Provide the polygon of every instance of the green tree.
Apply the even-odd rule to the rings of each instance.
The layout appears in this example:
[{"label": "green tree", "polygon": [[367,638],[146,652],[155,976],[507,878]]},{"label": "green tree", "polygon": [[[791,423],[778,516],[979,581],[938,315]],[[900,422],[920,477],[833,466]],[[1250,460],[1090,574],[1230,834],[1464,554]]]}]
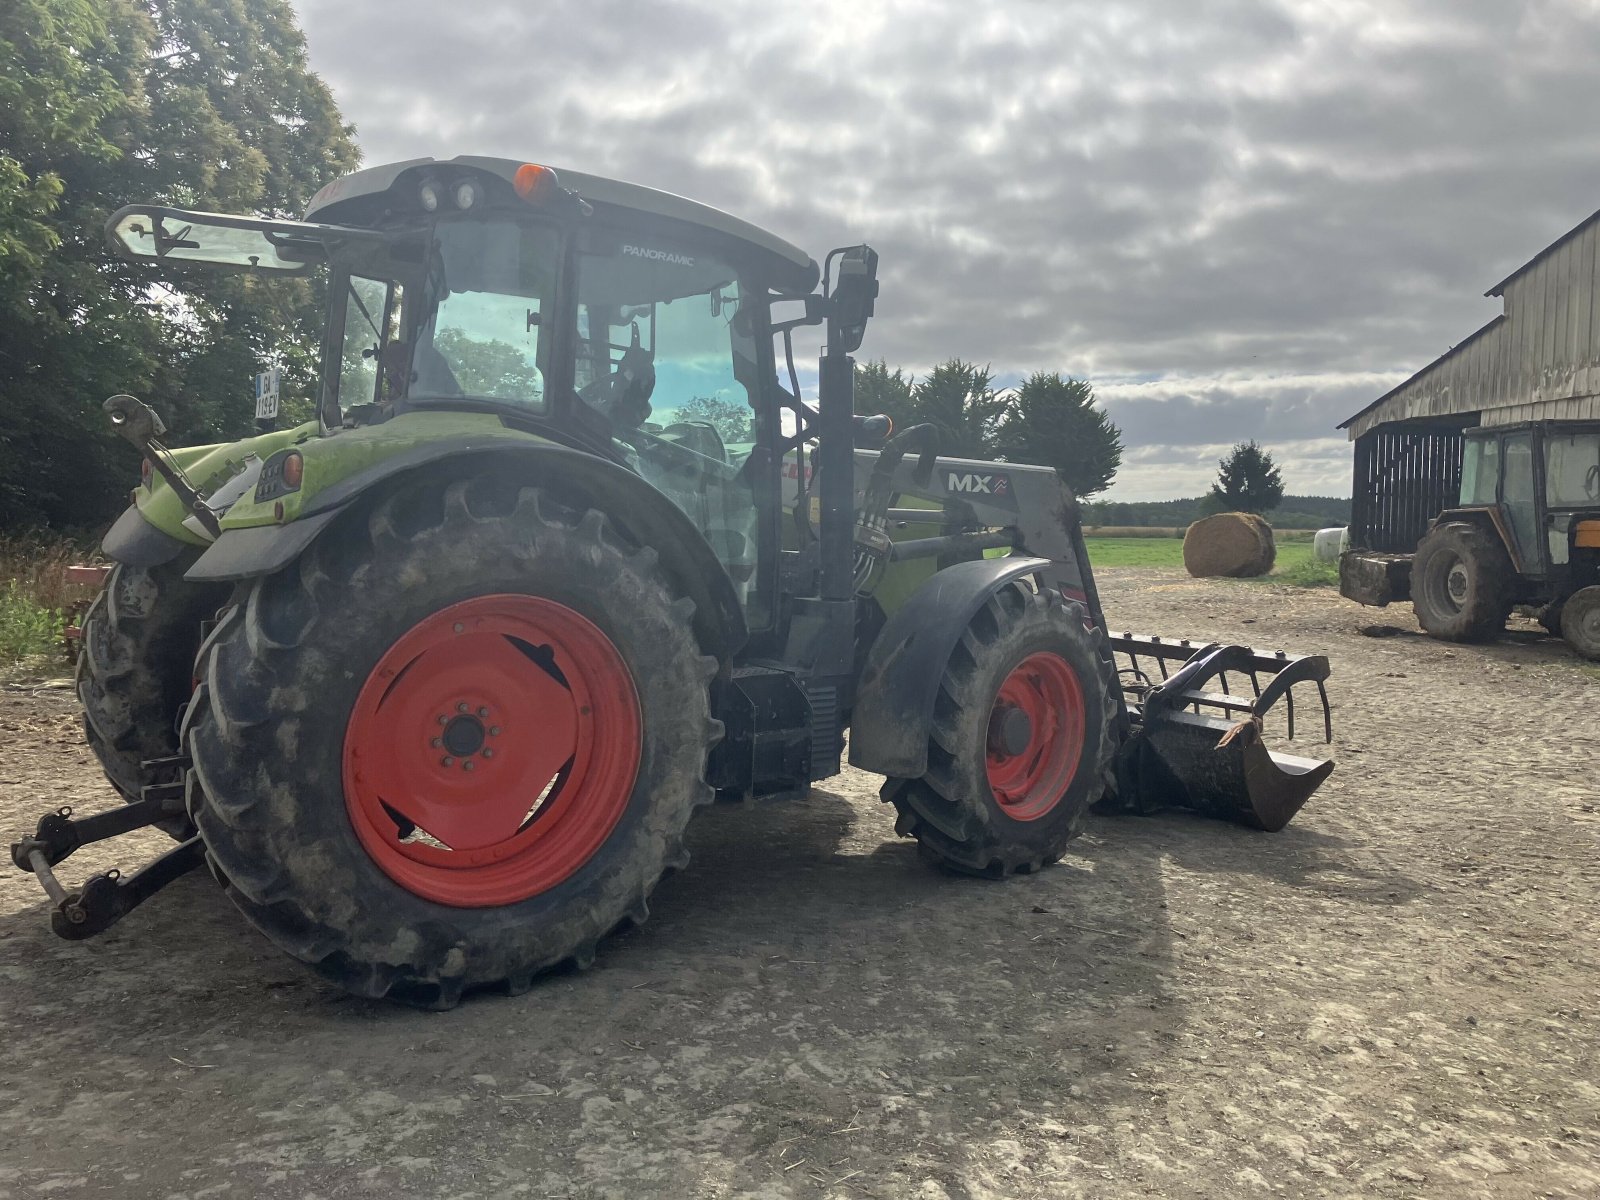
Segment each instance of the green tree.
[{"label": "green tree", "polygon": [[492,339],[474,339],[459,328],[448,328],[439,332],[433,342],[434,347],[450,365],[454,377],[464,395],[524,400],[532,400],[542,395],[542,380],[537,369],[514,344]]},{"label": "green tree", "polygon": [[915,380],[900,368],[890,371],[885,361],[881,359],[863,364],[857,363],[854,370],[854,412],[863,416],[888,415],[897,430],[917,423],[912,397]]},{"label": "green tree", "polygon": [[1121,462],[1122,446],[1119,430],[1095,403],[1093,390],[1086,381],[1063,377],[1059,372],[1035,372],[1011,395],[1012,407],[997,435],[997,447],[1009,461],[1050,464],[1078,497],[1094,495],[1109,487]]},{"label": "green tree", "polygon": [[673,420],[703,422],[713,426],[725,444],[749,443],[754,440],[754,414],[748,405],[709,396],[695,396],[677,408]]},{"label": "green tree", "polygon": [[1227,456],[1220,460],[1218,482],[1211,487],[1206,505],[1214,511],[1235,511],[1261,514],[1276,508],[1283,500],[1284,488],[1280,472],[1274,463],[1271,454],[1263,449],[1253,440],[1236,444]]},{"label": "green tree", "polygon": [[111,517],[136,468],[131,450],[111,436],[98,405],[110,392],[131,391],[155,403],[178,441],[222,438],[244,432],[252,419],[250,376],[274,364],[283,368],[287,408],[308,411],[317,373],[316,336],[324,303],[319,282],[197,272],[178,280],[160,279],[150,267],[114,258],[104,244],[104,222],[115,209],[134,200],[273,215],[299,215],[316,187],[357,164],[356,151],[329,93],[306,64],[304,43],[286,0],[8,0],[0,9],[0,329],[0,526],[100,524]]},{"label": "green tree", "polygon": [[941,453],[954,457],[989,458],[995,454],[1000,426],[1011,412],[1012,404],[1009,394],[996,394],[990,370],[954,358],[935,367],[929,375],[912,386],[910,423],[927,422],[937,426],[941,434]]}]

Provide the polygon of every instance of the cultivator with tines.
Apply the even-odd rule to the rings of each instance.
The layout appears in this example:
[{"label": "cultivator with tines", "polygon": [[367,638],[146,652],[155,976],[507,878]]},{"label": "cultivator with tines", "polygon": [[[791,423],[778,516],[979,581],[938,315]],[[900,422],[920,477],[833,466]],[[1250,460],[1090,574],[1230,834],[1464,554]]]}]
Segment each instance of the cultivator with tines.
[{"label": "cultivator with tines", "polygon": [[[1109,638],[1133,734],[1125,745],[1118,764],[1119,796],[1138,812],[1173,805],[1269,831],[1281,830],[1333,770],[1333,763],[1265,748],[1266,714],[1282,700],[1287,739],[1296,735],[1295,685],[1313,683],[1321,710],[1321,735],[1332,741],[1331,715],[1325,685],[1331,669],[1325,656],[1292,656],[1282,651],[1266,652],[1239,645],[1208,644],[1122,632]],[[1248,693],[1234,688],[1248,680]]]}]

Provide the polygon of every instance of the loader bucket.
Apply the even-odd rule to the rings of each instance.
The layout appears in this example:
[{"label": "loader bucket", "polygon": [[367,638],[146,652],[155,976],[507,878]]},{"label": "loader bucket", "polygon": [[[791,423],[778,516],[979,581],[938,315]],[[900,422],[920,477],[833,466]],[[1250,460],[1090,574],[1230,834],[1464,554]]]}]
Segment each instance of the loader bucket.
[{"label": "loader bucket", "polygon": [[[1173,806],[1270,832],[1281,831],[1333,770],[1333,762],[1269,750],[1263,739],[1269,713],[1281,700],[1289,738],[1295,736],[1294,686],[1313,683],[1322,709],[1322,733],[1331,742],[1331,718],[1324,683],[1330,672],[1326,657],[1256,651],[1244,646],[1203,645],[1125,633],[1111,638],[1112,649],[1129,663],[1120,672],[1131,733],[1118,760],[1118,802],[1140,813]],[[1228,674],[1249,682],[1249,692],[1232,690]]]}]

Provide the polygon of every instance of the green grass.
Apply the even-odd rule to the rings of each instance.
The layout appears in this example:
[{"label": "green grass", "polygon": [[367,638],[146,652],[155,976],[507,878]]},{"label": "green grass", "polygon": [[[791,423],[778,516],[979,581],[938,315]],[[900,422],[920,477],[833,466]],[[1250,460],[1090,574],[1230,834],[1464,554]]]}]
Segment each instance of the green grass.
[{"label": "green grass", "polygon": [[[1087,537],[1086,544],[1092,567],[1142,567],[1182,571],[1182,538],[1115,537]],[[1337,564],[1315,561],[1311,541],[1279,539],[1277,546],[1276,561],[1272,574],[1258,578],[1255,582],[1285,583],[1305,587],[1337,586]]]},{"label": "green grass", "polygon": [[71,539],[38,536],[0,538],[0,670],[10,677],[20,670],[23,675],[60,670],[70,657],[64,634],[65,627],[92,598],[94,589],[67,582],[66,568],[73,563],[93,561],[94,551]]},{"label": "green grass", "polygon": [[0,666],[14,665],[25,660],[44,656],[60,645],[65,624],[65,617],[60,611],[44,607],[35,601],[17,580],[10,580],[0,586]]}]

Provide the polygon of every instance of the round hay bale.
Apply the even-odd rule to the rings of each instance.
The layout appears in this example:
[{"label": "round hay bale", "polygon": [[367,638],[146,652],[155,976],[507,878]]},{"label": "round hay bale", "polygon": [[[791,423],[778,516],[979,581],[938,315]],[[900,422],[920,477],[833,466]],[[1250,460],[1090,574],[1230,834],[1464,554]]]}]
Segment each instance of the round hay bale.
[{"label": "round hay bale", "polygon": [[1275,559],[1275,546],[1270,525],[1254,514],[1238,513],[1223,513],[1204,518],[1190,525],[1184,537],[1183,552],[1185,568],[1193,577],[1248,577],[1266,574],[1271,568]]},{"label": "round hay bale", "polygon": [[1262,543],[1265,556],[1265,565],[1263,569],[1252,574],[1268,574],[1275,564],[1276,552],[1274,531],[1269,523],[1260,515],[1252,513],[1241,513],[1254,527]]}]

